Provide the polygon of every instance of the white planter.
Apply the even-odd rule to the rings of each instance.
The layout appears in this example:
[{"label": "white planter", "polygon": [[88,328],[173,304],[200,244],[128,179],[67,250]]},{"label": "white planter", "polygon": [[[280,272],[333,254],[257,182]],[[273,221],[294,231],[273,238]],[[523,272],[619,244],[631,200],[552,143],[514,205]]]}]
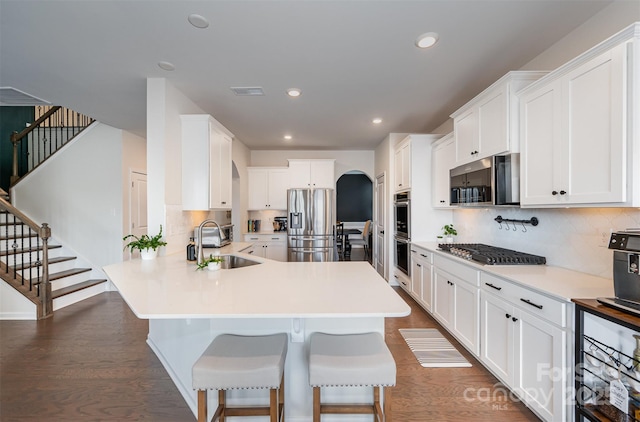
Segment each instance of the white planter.
[{"label": "white planter", "polygon": [[446,243],[450,244],[453,243],[454,243],[454,237],[452,236],[447,236],[445,237]]},{"label": "white planter", "polygon": [[209,271],[216,271],[220,269],[221,267],[221,266],[220,262],[212,262],[207,264],[207,267]]},{"label": "white planter", "polygon": [[142,260],[151,260],[156,258],[157,256],[158,251],[156,250],[150,249],[140,250],[140,255]]}]

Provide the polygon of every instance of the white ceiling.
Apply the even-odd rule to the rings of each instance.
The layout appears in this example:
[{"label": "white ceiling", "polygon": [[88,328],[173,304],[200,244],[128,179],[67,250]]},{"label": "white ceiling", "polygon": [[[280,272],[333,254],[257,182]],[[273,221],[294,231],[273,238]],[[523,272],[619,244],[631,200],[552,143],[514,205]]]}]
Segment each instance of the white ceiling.
[{"label": "white ceiling", "polygon": [[[609,4],[612,0],[459,0],[333,1],[309,0],[267,1],[87,0],[0,0],[0,87],[13,87],[57,105],[67,106],[107,124],[144,136],[146,132],[146,77],[164,77],[207,112],[214,116],[251,149],[374,149],[389,132],[429,133],[446,121],[450,114],[509,70],[517,70]],[[432,31],[440,33],[440,42],[431,50],[419,50],[413,45],[417,35]],[[236,97],[229,87],[261,86],[266,95],[257,97]],[[194,12],[210,20],[208,29],[196,29],[186,19]],[[301,88],[304,94],[295,100],[286,96],[285,91],[291,87]],[[160,60],[174,63],[175,70],[170,73],[157,67]],[[383,123],[374,127],[372,118],[381,116]],[[290,143],[283,141],[285,133],[294,136]]]}]

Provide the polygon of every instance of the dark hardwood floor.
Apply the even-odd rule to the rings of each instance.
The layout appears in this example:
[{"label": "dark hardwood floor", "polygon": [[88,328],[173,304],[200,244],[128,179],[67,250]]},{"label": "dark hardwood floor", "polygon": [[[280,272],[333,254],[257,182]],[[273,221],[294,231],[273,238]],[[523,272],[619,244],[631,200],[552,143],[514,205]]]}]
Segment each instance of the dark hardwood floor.
[{"label": "dark hardwood floor", "polygon": [[[191,421],[195,419],[160,363],[145,342],[148,326],[147,321],[136,319],[117,292],[108,292],[57,311],[52,319],[40,321],[0,321],[0,422],[22,421]],[[437,327],[437,323],[403,292],[398,292],[412,307],[412,314],[405,318],[391,318],[387,320],[386,339],[397,363],[397,385],[393,391],[394,422],[419,421],[536,421],[536,417],[520,403],[506,400],[503,393],[491,400],[492,393],[502,391],[496,379],[463,349],[458,347],[473,364],[473,368],[424,368],[420,366],[398,332],[398,328],[418,328]]]}]

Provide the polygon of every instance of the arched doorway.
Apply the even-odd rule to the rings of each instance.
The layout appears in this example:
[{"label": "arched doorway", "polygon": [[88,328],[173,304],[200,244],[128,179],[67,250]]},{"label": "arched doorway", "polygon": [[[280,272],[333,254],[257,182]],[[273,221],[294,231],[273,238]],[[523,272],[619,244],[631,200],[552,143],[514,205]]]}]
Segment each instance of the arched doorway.
[{"label": "arched doorway", "polygon": [[[344,224],[344,229],[356,229],[363,230],[366,221],[373,220],[373,183],[369,176],[360,171],[349,171],[338,178],[336,185],[336,220]],[[368,259],[372,259],[369,255]]]}]

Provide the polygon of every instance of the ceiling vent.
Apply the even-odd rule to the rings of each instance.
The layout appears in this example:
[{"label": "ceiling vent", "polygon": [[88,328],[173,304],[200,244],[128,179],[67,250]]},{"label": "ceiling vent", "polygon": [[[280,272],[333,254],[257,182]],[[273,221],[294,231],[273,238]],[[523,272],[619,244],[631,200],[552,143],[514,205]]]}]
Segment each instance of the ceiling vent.
[{"label": "ceiling vent", "polygon": [[230,88],[234,93],[235,95],[240,96],[263,96],[265,95],[263,90],[262,87],[230,87]]},{"label": "ceiling vent", "polygon": [[0,87],[0,106],[25,106],[46,105],[50,105],[51,103],[31,95],[19,90],[12,87]]}]

